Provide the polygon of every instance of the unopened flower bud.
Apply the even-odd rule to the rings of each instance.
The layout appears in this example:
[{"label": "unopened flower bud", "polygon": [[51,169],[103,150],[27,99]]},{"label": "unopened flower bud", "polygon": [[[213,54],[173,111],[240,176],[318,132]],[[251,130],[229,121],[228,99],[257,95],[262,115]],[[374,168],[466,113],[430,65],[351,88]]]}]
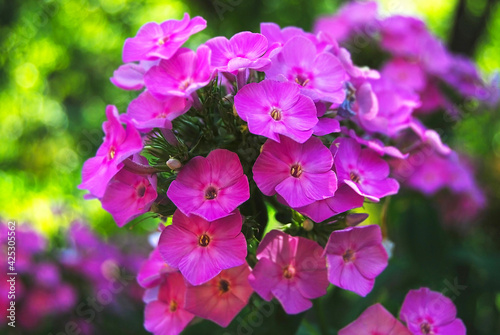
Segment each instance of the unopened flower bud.
[{"label": "unopened flower bud", "polygon": [[349,227],[355,226],[366,220],[368,218],[369,214],[365,213],[354,213],[346,216],[346,222],[347,226],[351,226]]},{"label": "unopened flower bud", "polygon": [[180,169],[182,166],[181,162],[179,160],[172,158],[166,162],[166,164],[170,169],[175,170]]},{"label": "unopened flower bud", "polygon": [[311,231],[314,227],[314,223],[309,219],[305,219],[302,224],[304,229],[307,231]]}]

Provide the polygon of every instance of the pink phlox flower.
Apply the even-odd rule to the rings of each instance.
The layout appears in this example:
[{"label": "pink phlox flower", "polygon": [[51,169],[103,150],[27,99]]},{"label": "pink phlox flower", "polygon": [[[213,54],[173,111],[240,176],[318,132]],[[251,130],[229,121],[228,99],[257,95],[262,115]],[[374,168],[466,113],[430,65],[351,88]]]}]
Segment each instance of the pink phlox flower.
[{"label": "pink phlox flower", "polygon": [[146,301],[144,328],[155,335],[176,335],[181,333],[184,328],[188,325],[195,316],[185,309],[185,304],[186,284],[181,274],[177,272],[163,276],[160,285],[145,291],[145,303]]},{"label": "pink phlox flower", "polygon": [[172,121],[177,117],[185,113],[191,106],[190,100],[184,97],[176,96],[168,96],[161,100],[157,99],[148,91],[143,91],[136,99],[132,100],[128,107],[126,114],[121,114],[120,119],[125,122],[130,121],[139,131],[148,132],[155,128],[172,128]]},{"label": "pink phlox flower", "polygon": [[382,236],[380,227],[377,225],[369,225],[367,226],[357,226],[335,231],[331,234],[324,252],[326,256],[328,267],[328,278],[331,283],[344,289],[352,291],[363,297],[367,295],[373,289],[375,278],[388,266],[388,255],[382,244]]},{"label": "pink phlox flower", "polygon": [[[133,219],[147,212],[157,197],[156,185],[157,179],[156,175],[144,176],[135,174],[123,168],[114,176],[108,184],[105,193],[101,199],[102,207],[112,215],[117,225],[121,227]],[[147,159],[141,156],[135,155],[133,161],[147,165],[148,163]]]},{"label": "pink phlox flower", "polygon": [[405,322],[410,331],[414,334],[423,335],[431,334],[440,335],[466,335],[466,329],[461,319],[456,318],[456,308],[451,299],[438,292],[434,292],[427,288],[421,288],[417,290],[410,290],[405,299],[401,308],[400,315],[400,319]]},{"label": "pink phlox flower", "polygon": [[216,149],[209,154],[206,158],[198,156],[191,159],[181,170],[169,187],[167,195],[177,207],[181,211],[186,215],[194,214],[200,216],[209,221],[215,220],[229,215],[240,205],[250,198],[248,179],[243,170],[237,154],[224,149]]},{"label": "pink phlox flower", "polygon": [[272,140],[266,141],[259,156],[256,161],[253,168],[253,177],[260,190],[266,195],[271,196],[277,193],[292,207],[301,207],[312,203],[317,200],[321,200],[333,196],[337,188],[337,179],[335,173],[331,170],[333,161],[332,155],[318,138],[312,137],[304,143],[300,144],[282,135],[279,143]]},{"label": "pink phlox flower", "polygon": [[268,50],[268,42],[265,36],[261,34],[248,32],[241,32],[236,34],[229,40],[225,37],[219,36],[208,40],[205,44],[212,50],[211,59],[211,65],[220,72],[227,72],[235,74],[239,71],[243,71],[247,69],[252,69],[262,71],[270,65],[271,61],[267,56],[263,57]]},{"label": "pink phlox flower", "polygon": [[186,294],[186,310],[198,316],[212,321],[223,327],[227,327],[237,314],[246,306],[253,291],[248,281],[248,277],[250,273],[250,267],[246,263],[223,271],[206,283],[196,286],[189,285]]},{"label": "pink phlox flower", "polygon": [[240,213],[236,211],[230,215],[220,219],[209,222],[195,215],[188,217],[178,210],[174,214],[171,225],[166,227],[161,234],[158,246],[160,253],[165,261],[171,266],[179,269],[188,282],[194,285],[200,285],[215,277],[223,270],[243,264],[247,253],[247,246],[245,236],[241,233],[242,219]]},{"label": "pink phlox flower", "polygon": [[258,262],[249,278],[250,283],[256,292],[264,299],[269,301],[274,297],[279,301],[288,314],[295,314],[300,313],[312,307],[311,299],[317,298],[325,294],[328,286],[325,260],[322,256],[323,249],[317,242],[301,237],[293,237],[283,232],[277,230],[273,230],[264,237],[257,250],[257,256]]},{"label": "pink phlox flower", "polygon": [[126,63],[135,61],[165,59],[170,59],[177,51],[188,39],[192,35],[206,28],[206,21],[202,18],[198,16],[190,19],[189,14],[185,13],[182,20],[168,20],[160,24],[153,22],[148,23],[142,26],[135,37],[126,39],[123,49],[123,62]]},{"label": "pink phlox flower", "polygon": [[316,101],[321,100],[339,104],[343,102],[345,98],[344,83],[347,78],[344,68],[338,58],[329,52],[322,52],[318,53],[315,44],[308,39],[302,36],[296,36],[286,42],[279,53],[273,57],[271,67],[265,71],[268,79],[282,80],[285,79],[295,83],[301,87],[301,92]]},{"label": "pink phlox flower", "polygon": [[239,116],[248,123],[248,128],[251,133],[264,136],[278,142],[280,141],[280,134],[288,137],[302,144],[309,139],[313,132],[313,128],[318,122],[316,107],[310,98],[300,94],[300,90],[298,86],[289,82],[280,82],[267,79],[259,83],[251,83],[244,86],[236,95],[234,99],[234,105]]},{"label": "pink phlox flower", "polygon": [[87,160],[84,164],[82,170],[82,182],[78,187],[89,191],[91,195],[100,198],[104,195],[108,183],[123,167],[123,161],[132,155],[141,151],[143,147],[142,139],[139,133],[130,122],[126,122],[126,131],[122,126],[119,119],[118,111],[115,106],[109,105],[106,110],[107,121],[103,123],[103,130],[105,134],[104,141],[97,151],[96,156]]},{"label": "pink phlox flower", "polygon": [[182,97],[188,97],[199,89],[207,85],[212,78],[212,71],[210,67],[210,49],[203,45],[198,48],[196,52],[186,48],[179,49],[170,59],[161,61],[158,65],[153,67],[145,74],[144,79],[145,85],[152,95],[161,100],[170,95]]},{"label": "pink phlox flower", "polygon": [[339,138],[332,143],[331,149],[334,157],[335,168],[339,182],[339,184],[344,183],[348,185],[359,194],[373,201],[378,201],[383,197],[397,193],[399,189],[399,183],[394,179],[388,177],[390,172],[389,164],[380,157],[376,152],[369,148],[361,149],[361,145],[354,140],[349,138]]},{"label": "pink phlox flower", "polygon": [[338,335],[411,335],[411,332],[402,324],[389,312],[380,304],[378,303],[367,308],[360,316],[360,317],[339,331]]}]

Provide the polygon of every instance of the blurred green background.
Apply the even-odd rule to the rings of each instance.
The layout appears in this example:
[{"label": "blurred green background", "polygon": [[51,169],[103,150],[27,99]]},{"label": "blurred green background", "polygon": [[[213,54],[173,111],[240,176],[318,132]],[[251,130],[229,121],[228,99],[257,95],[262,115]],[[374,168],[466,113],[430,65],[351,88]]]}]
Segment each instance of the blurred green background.
[{"label": "blurred green background", "polygon": [[[334,12],[342,1],[282,0],[278,1],[206,0],[167,1],[163,0],[134,1],[130,0],[0,0],[0,218],[29,222],[45,233],[54,235],[76,218],[84,218],[102,234],[109,235],[118,231],[109,214],[102,210],[99,201],[83,201],[83,191],[77,190],[82,162],[95,154],[103,135],[100,127],[105,118],[104,110],[107,104],[115,104],[122,113],[137,93],[123,91],[110,84],[109,77],[121,63],[121,50],[125,38],[135,35],[140,26],[149,21],[160,22],[171,18],[180,19],[184,12],[205,17],[209,27],[189,40],[187,45],[193,48],[214,35],[230,36],[242,30],[259,32],[259,22],[272,21],[282,26],[293,25],[310,30],[316,17]],[[489,207],[469,231],[460,234],[443,228],[432,200],[406,191],[392,199],[387,218],[389,235],[395,244],[395,253],[388,269],[379,277],[375,290],[365,299],[333,288],[314,311],[308,312],[300,326],[300,333],[318,333],[323,329],[333,334],[355,318],[368,306],[378,301],[396,314],[408,289],[424,286],[443,292],[456,302],[459,316],[465,321],[470,334],[500,334],[500,176],[500,118],[498,112],[481,111],[467,115],[453,127],[454,134],[450,144],[468,154],[477,161],[479,179],[488,196]],[[482,72],[487,76],[500,67],[500,7],[495,0],[410,0],[383,0],[380,11],[385,15],[401,13],[416,15],[425,19],[431,30],[450,45],[452,50],[464,53],[476,60]],[[204,322],[192,328],[192,332],[211,328]],[[453,292],[454,282],[464,285],[465,289]]]}]

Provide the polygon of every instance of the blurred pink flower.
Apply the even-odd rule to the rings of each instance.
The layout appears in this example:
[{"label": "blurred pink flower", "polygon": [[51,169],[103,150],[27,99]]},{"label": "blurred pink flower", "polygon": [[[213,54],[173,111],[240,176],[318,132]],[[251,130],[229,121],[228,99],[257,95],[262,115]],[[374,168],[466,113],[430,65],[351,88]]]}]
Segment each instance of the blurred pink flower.
[{"label": "blurred pink flower", "polygon": [[337,179],[332,169],[333,156],[318,138],[312,137],[304,143],[300,144],[286,137],[280,136],[280,144],[272,140],[267,140],[253,167],[253,177],[260,190],[266,195],[271,196],[277,193],[292,207],[301,207],[312,203],[317,200],[321,200],[333,196],[337,187]]},{"label": "blurred pink flower", "polygon": [[177,207],[181,211],[186,215],[195,214],[209,221],[215,220],[229,215],[240,205],[249,199],[249,186],[247,177],[243,172],[242,166],[236,153],[223,149],[217,149],[209,153],[206,158],[198,156],[193,158],[182,168],[177,177],[171,184],[167,192],[168,196]]},{"label": "blurred pink flower", "polygon": [[186,310],[198,316],[212,321],[223,327],[227,327],[237,314],[246,306],[253,291],[248,281],[248,277],[250,273],[250,268],[246,263],[223,271],[208,282],[198,286],[188,285],[186,293],[186,300],[185,306]]},{"label": "blurred pink flower", "polygon": [[105,134],[104,141],[99,148],[95,157],[88,159],[84,164],[82,170],[82,182],[77,188],[88,190],[92,196],[100,198],[104,195],[107,185],[112,178],[123,168],[123,161],[134,154],[140,152],[143,147],[142,139],[139,133],[131,123],[126,122],[126,130],[124,130],[120,122],[118,112],[115,106],[109,105],[106,110],[107,121],[103,123],[103,130]]},{"label": "blurred pink flower", "polygon": [[326,264],[322,254],[323,250],[317,242],[301,237],[293,237],[283,232],[276,230],[272,230],[262,240],[257,250],[257,256],[258,262],[249,277],[249,282],[256,292],[264,299],[269,301],[274,297],[279,301],[288,314],[295,314],[300,313],[312,307],[310,299],[314,299],[324,295],[328,286]]},{"label": "blurred pink flower", "polygon": [[335,15],[327,17],[322,17],[317,20],[314,27],[314,32],[317,34],[321,32],[325,33],[335,40],[339,41],[343,41],[356,33],[365,34],[373,31],[373,27],[366,31],[362,30],[366,26],[376,22],[377,12],[377,2],[373,1],[352,1],[341,7]]},{"label": "blurred pink flower", "polygon": [[451,299],[446,297],[440,293],[432,291],[427,288],[421,288],[418,290],[411,290],[406,296],[400,311],[400,319],[407,324],[407,326],[413,334],[424,335],[432,334],[433,335],[466,335],[466,329],[461,319],[456,318],[456,309]]},{"label": "blurred pink flower", "polygon": [[328,278],[331,283],[344,289],[352,291],[363,297],[367,295],[372,290],[376,277],[385,269],[388,264],[388,255],[382,244],[382,235],[379,225],[369,225],[367,226],[358,226],[332,232],[329,239],[324,252],[326,256],[328,267]]},{"label": "blurred pink flower", "polygon": [[[410,127],[412,114],[414,110],[420,106],[419,96],[414,92],[387,79],[383,78],[382,79],[369,81],[371,92],[367,86],[365,96],[357,94],[358,101],[361,111],[357,116],[357,120],[362,128],[370,133],[376,132],[391,137],[396,137],[402,130]],[[371,106],[375,106],[376,110],[371,110]]]},{"label": "blurred pink flower", "polygon": [[158,246],[159,252],[167,263],[174,268],[178,268],[188,282],[194,285],[199,285],[213,278],[223,270],[243,264],[247,253],[247,245],[245,237],[241,232],[242,224],[242,218],[239,212],[235,211],[230,215],[214,221],[208,222],[202,218],[195,215],[188,217],[178,210],[174,214],[171,224],[162,231]]},{"label": "blurred pink flower", "polygon": [[123,63],[145,60],[169,59],[188,39],[192,35],[206,28],[206,21],[202,18],[198,16],[190,19],[189,14],[185,13],[182,20],[168,20],[160,24],[153,22],[148,23],[142,26],[135,37],[126,39],[123,49]]},{"label": "blurred pink flower", "polygon": [[292,83],[286,82],[279,82],[272,80],[265,80],[259,83],[251,83],[243,87],[236,95],[234,99],[234,105],[239,116],[248,123],[249,132],[267,137],[278,142],[280,141],[280,134],[288,137],[300,143],[303,143],[312,136],[312,129],[318,121],[316,108],[312,100],[308,97],[301,95],[298,86]]},{"label": "blurred pink flower", "polygon": [[411,332],[402,324],[380,304],[378,303],[371,306],[362,313],[359,318],[340,330],[339,329],[338,335],[359,335],[363,334],[380,335],[411,335]]}]

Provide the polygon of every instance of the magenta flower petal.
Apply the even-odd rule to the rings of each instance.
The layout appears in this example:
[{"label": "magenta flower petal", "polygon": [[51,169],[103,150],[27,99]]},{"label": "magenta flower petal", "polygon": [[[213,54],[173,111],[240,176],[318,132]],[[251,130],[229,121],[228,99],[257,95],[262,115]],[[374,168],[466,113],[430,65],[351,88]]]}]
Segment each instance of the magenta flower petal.
[{"label": "magenta flower petal", "polygon": [[172,225],[166,227],[161,235],[158,247],[160,253],[169,265],[180,270],[188,282],[194,285],[202,284],[215,277],[221,270],[244,264],[247,253],[247,247],[245,237],[241,234],[242,219],[238,211],[227,217],[210,222],[196,216],[186,217],[181,211],[176,211],[172,220]]},{"label": "magenta flower petal", "polygon": [[274,296],[280,303],[287,314],[297,314],[307,310],[312,307],[312,302],[308,299],[302,295],[302,294],[295,285],[287,281],[282,281],[280,284],[272,290]]},{"label": "magenta flower petal", "polygon": [[136,36],[132,38],[128,38],[125,42],[123,50],[123,61],[126,63],[136,61],[144,60],[169,59],[182,45],[193,34],[194,34],[206,28],[206,21],[200,17],[194,17],[192,20],[186,12],[182,20],[169,20],[159,24],[152,22],[143,25],[139,30]]},{"label": "magenta flower petal", "polygon": [[146,71],[144,69],[141,65],[132,63],[121,65],[118,69],[114,71],[113,76],[109,79],[114,85],[122,89],[127,90],[139,90],[144,87],[144,83],[143,78]]},{"label": "magenta flower petal", "polygon": [[245,264],[225,270],[208,282],[197,286],[189,286],[186,292],[186,310],[200,317],[213,321],[223,327],[227,327],[237,314],[246,306],[253,291],[247,280],[250,270],[249,265]]},{"label": "magenta flower petal", "polygon": [[[270,301],[273,297],[272,289],[278,285],[281,279],[282,271],[281,267],[268,258],[261,258],[252,270],[252,272],[249,276],[248,280],[253,289],[265,300]],[[267,280],[259,280],[256,278],[262,278],[267,277]]]},{"label": "magenta flower petal", "polygon": [[455,319],[455,320],[448,324],[444,326],[439,327],[439,334],[448,335],[457,335],[466,334],[466,328],[462,320],[460,319]]},{"label": "magenta flower petal", "polygon": [[[271,150],[263,150],[253,167],[254,179],[262,193],[269,196],[276,194],[275,187],[289,176],[290,170],[290,166],[275,156]],[[265,147],[268,142],[266,142]]]},{"label": "magenta flower petal", "polygon": [[339,335],[354,335],[367,334],[390,335],[411,335],[411,332],[406,328],[391,314],[381,305],[377,303],[377,304],[371,306],[362,313],[359,318],[354,321],[347,326],[339,330]]},{"label": "magenta flower petal", "polygon": [[108,182],[124,167],[122,161],[141,151],[143,147],[141,136],[131,123],[126,122],[126,130],[124,130],[119,120],[119,116],[116,107],[111,105],[106,108],[107,121],[103,123],[103,128],[105,135],[104,141],[97,151],[96,156],[87,160],[84,164],[82,170],[82,182],[78,187],[81,189],[86,189],[94,196],[100,198],[104,195]]}]

